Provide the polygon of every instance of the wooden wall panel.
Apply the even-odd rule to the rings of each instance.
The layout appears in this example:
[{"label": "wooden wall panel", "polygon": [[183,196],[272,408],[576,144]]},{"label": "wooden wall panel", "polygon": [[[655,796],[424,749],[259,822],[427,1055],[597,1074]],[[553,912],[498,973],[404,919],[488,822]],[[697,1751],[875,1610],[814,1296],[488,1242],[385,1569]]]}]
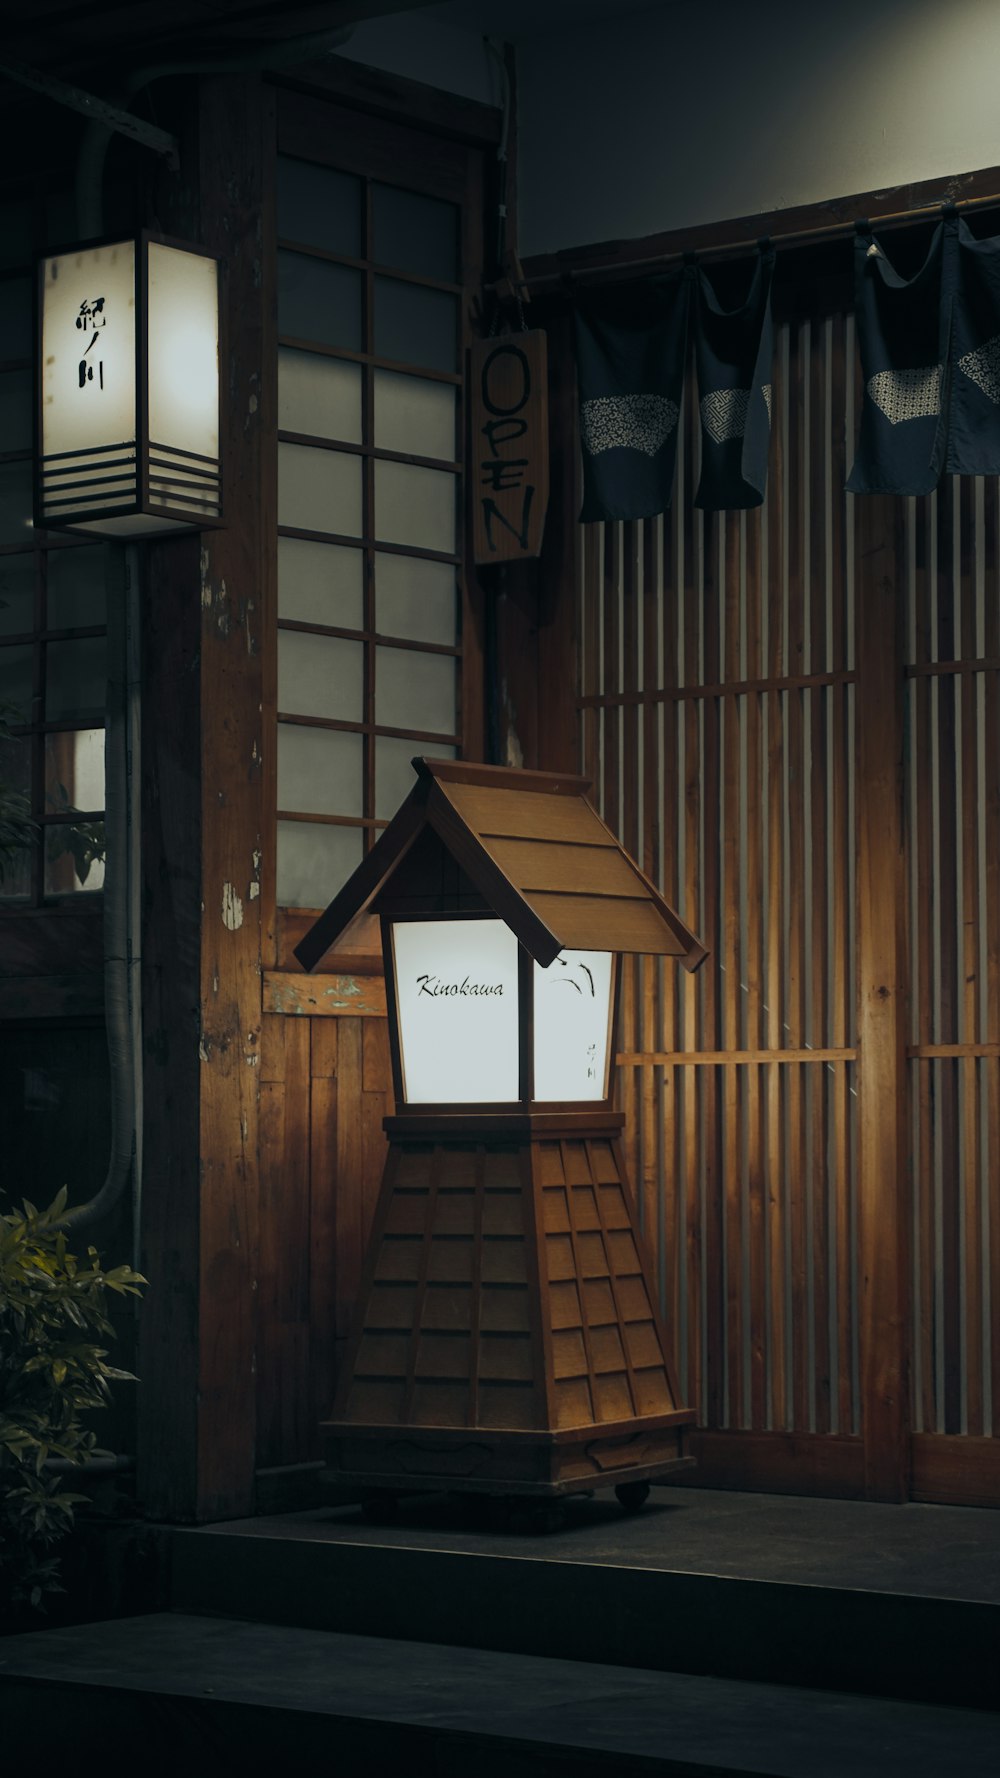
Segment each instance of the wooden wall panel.
[{"label": "wooden wall panel", "polygon": [[271,1014],[264,1017],[261,1090],[261,1182],[257,1386],[257,1469],[283,1469],[318,1459],[318,1425],[332,1405],[338,1362],[346,1344],[386,1151],[381,1119],[392,1110],[387,1021],[382,1017],[318,1016]]}]

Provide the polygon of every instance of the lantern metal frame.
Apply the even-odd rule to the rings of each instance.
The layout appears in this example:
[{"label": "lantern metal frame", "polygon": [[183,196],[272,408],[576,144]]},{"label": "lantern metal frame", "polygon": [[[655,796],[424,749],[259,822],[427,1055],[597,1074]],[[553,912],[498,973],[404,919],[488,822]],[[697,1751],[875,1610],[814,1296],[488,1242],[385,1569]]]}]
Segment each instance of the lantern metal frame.
[{"label": "lantern metal frame", "polygon": [[[35,432],[33,508],[35,528],[138,543],[160,536],[221,528],[225,525],[222,372],[226,349],[224,265],[220,255],[190,241],[147,230],[73,242],[47,251],[37,259],[35,285]],[[135,252],[135,440],[59,453],[43,454],[44,368],[43,343],[46,268],[53,260],[132,242]],[[218,457],[164,446],[149,437],[149,247],[165,247],[216,265],[216,306],[218,369]],[[65,458],[76,460],[101,454],[117,453],[107,467],[116,469],[131,459],[122,453],[134,452],[134,492],[114,507],[91,505],[69,515],[45,513],[46,466]],[[188,478],[171,484],[184,490],[173,498],[193,507],[197,500],[188,490],[214,491],[214,511],[179,512],[152,491],[156,468],[183,467]],[[113,530],[116,521],[141,518],[154,521],[148,528]],[[151,453],[165,450],[178,460],[177,465],[158,463]],[[63,489],[87,483],[62,483]]]}]

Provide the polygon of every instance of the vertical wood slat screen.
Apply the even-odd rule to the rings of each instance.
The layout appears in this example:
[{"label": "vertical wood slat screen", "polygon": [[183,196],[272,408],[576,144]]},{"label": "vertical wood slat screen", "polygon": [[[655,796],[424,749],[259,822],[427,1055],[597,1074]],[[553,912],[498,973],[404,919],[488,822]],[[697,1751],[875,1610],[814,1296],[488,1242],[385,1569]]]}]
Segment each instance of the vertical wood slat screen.
[{"label": "vertical wood slat screen", "polygon": [[662,520],[584,527],[579,594],[582,754],[606,820],[711,948],[712,956],[695,979],[647,958],[626,963],[619,1082],[629,1133],[629,1164],[644,1226],[657,1254],[662,1295],[685,1395],[706,1428],[851,1434],[859,1432],[856,1247],[854,983],[854,545],[851,504],[844,492],[846,439],[853,435],[853,324],[838,315],[780,327],[774,379],[774,432],[767,504],[752,513],[700,514],[691,505],[700,465],[694,385],[686,390],[674,504]]},{"label": "vertical wood slat screen", "polygon": [[[695,390],[687,387],[673,509],[657,521],[583,528],[579,588],[581,757],[609,823],[711,947],[713,956],[693,981],[644,958],[626,965],[619,1084],[629,1129],[629,1162],[644,1226],[652,1241],[683,1388],[705,1428],[856,1435],[860,1428],[857,1245],[857,1053],[855,1047],[855,755],[859,722],[855,698],[855,511],[843,488],[858,399],[852,318],[838,313],[778,328],[769,495],[760,512],[701,515],[691,505],[699,467]],[[915,1432],[991,1438],[1000,1426],[1000,1309],[989,1281],[1000,1276],[1000,487],[995,480],[946,479],[935,496],[908,501],[896,581],[905,604],[910,1127],[913,1223],[912,1413]]]},{"label": "vertical wood slat screen", "polygon": [[1000,1278],[1000,563],[997,556],[1000,489],[995,478],[945,480],[936,495],[908,503],[906,532],[909,932],[911,991],[909,1065],[914,1234],[913,1323],[914,1428],[920,1432],[990,1436],[1000,1431],[1000,1304],[990,1300],[990,1279]]}]

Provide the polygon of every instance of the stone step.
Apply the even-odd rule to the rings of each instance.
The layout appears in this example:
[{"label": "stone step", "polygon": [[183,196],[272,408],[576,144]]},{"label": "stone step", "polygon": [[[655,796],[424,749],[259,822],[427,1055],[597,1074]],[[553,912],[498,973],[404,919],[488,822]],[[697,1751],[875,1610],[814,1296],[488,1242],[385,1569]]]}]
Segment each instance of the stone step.
[{"label": "stone step", "polygon": [[366,1526],[355,1507],[177,1531],[173,1540],[171,1604],[177,1609],[336,1632],[642,1669],[815,1688],[974,1708],[998,1708],[997,1651],[1000,1646],[1000,1517],[974,1510],[879,1507],[865,1503],[787,1500],[665,1489],[636,1517],[626,1517],[612,1500],[581,1502],[567,1516],[566,1531],[549,1537],[469,1527],[453,1499],[407,1502],[392,1526]]},{"label": "stone step", "polygon": [[5,1764],[41,1770],[39,1748],[54,1744],[45,1725],[66,1724],[67,1746],[98,1749],[109,1763],[126,1758],[151,1778],[261,1772],[326,1769],[340,1778],[366,1778],[399,1768],[412,1778],[644,1778],[713,1778],[749,1774],[776,1778],[955,1778],[996,1770],[996,1718],[981,1712],[635,1668],[173,1613],[8,1637],[0,1642],[0,1716]]}]

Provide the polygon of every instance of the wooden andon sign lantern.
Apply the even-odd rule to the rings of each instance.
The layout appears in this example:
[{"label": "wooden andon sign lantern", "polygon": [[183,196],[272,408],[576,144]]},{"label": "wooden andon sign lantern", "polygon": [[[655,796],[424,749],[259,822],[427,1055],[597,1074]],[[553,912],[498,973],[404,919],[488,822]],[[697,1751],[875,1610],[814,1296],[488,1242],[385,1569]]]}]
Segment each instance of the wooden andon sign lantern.
[{"label": "wooden andon sign lantern", "polygon": [[474,557],[477,564],[498,563],[539,556],[541,549],[548,498],[548,431],[546,334],[540,330],[493,337],[475,343],[470,352],[471,440]]},{"label": "wooden andon sign lantern", "polygon": [[586,780],[445,761],[414,760],[419,780],[379,842],[297,948],[303,967],[313,969],[356,916],[370,911],[381,918],[397,1114],[385,1122],[390,1145],[361,1285],[355,1332],[324,1435],[327,1461],[341,1479],[373,1492],[444,1488],[551,1498],[614,1483],[625,1505],[640,1504],[651,1479],[690,1463],[686,1439],[695,1414],[681,1405],[658,1309],[654,1275],[635,1221],[620,1140],[624,1118],[611,1105],[619,953],[652,952],[696,969],[706,951],[622,849],[586,798]]},{"label": "wooden andon sign lantern", "polygon": [[137,238],[96,244],[46,256],[39,264],[38,345],[38,458],[35,497],[35,524],[92,535],[134,540],[221,524],[219,327],[219,264],[215,257],[189,245],[144,233]]}]

